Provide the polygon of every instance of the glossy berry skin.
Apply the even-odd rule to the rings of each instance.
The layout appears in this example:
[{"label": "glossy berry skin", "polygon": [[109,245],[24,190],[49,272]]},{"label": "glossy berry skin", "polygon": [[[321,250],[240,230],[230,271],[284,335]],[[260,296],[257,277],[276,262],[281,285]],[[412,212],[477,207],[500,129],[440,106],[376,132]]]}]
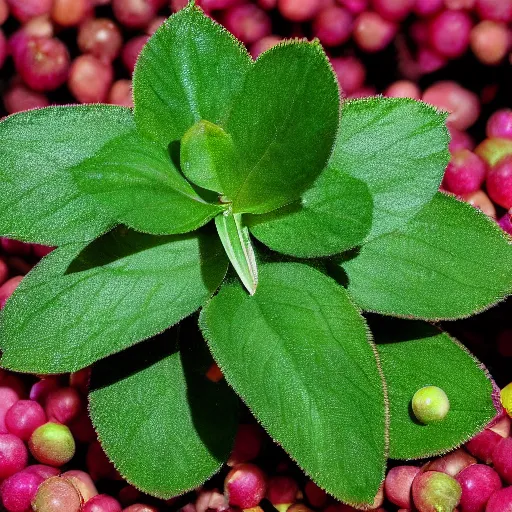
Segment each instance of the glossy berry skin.
[{"label": "glossy berry skin", "polygon": [[98,494],[86,502],[82,508],[81,512],[122,512],[121,506],[117,500],[112,497],[105,494]]},{"label": "glossy berry skin", "polygon": [[265,475],[258,466],[247,463],[236,465],[227,475],[224,484],[224,488],[225,494],[230,504],[244,509],[249,508],[256,507],[265,496],[266,492],[266,488]]},{"label": "glossy berry skin", "polygon": [[11,433],[23,440],[28,441],[34,430],[45,423],[47,421],[45,412],[41,405],[34,401],[28,400],[20,400],[11,407],[7,413],[5,418],[6,426],[10,433]]},{"label": "glossy berry skin", "polygon": [[442,472],[450,476],[455,477],[463,470],[468,467],[477,463],[477,460],[464,450],[465,449],[460,448],[439,458],[437,458],[427,464],[423,468],[424,471],[435,471]]},{"label": "glossy berry skin", "polygon": [[487,192],[493,201],[506,209],[512,208],[512,155],[509,155],[500,160],[488,173],[486,183]]},{"label": "glossy berry skin", "polygon": [[36,429],[33,433],[29,440],[29,449],[33,456],[40,462],[47,465],[59,467],[71,460],[75,452],[75,443],[72,434],[67,426],[52,422],[48,422]]},{"label": "glossy berry skin", "polygon": [[412,504],[411,493],[411,487],[415,477],[420,473],[420,468],[415,466],[407,466],[397,466],[389,470],[386,476],[384,487],[385,495],[390,502],[402,508],[411,508]]},{"label": "glossy berry skin", "polygon": [[110,62],[117,58],[121,51],[123,40],[122,35],[117,25],[111,20],[103,18],[91,19],[84,22],[80,27],[78,35],[78,43],[80,50],[84,53],[89,53],[98,59]]},{"label": "glossy berry skin", "polygon": [[421,423],[426,424],[434,423],[443,420],[449,412],[449,400],[446,394],[442,389],[435,386],[425,386],[417,391],[412,398],[412,408],[416,417]]},{"label": "glossy berry skin", "polygon": [[78,417],[82,409],[82,400],[80,395],[76,389],[71,387],[64,387],[50,392],[46,400],[45,409],[48,419],[57,423],[68,424]]},{"label": "glossy berry skin", "polygon": [[492,138],[492,137],[503,138],[512,140],[512,109],[501,109],[492,114],[487,123],[486,130],[487,137]]},{"label": "glossy berry skin", "polygon": [[25,512],[30,509],[30,504],[36,493],[38,488],[44,480],[42,477],[35,473],[28,472],[25,470],[14,474],[5,480],[0,487],[0,493],[2,498],[2,502],[5,508],[9,512]]},{"label": "glossy berry skin", "polygon": [[460,501],[462,490],[459,483],[453,478],[443,473],[431,471],[427,471],[418,475],[414,480],[412,486],[412,493],[414,504],[419,512],[426,512],[453,511]]},{"label": "glossy berry skin", "polygon": [[512,438],[502,438],[493,450],[492,457],[494,468],[502,479],[508,484],[512,484]]},{"label": "glossy berry skin", "polygon": [[41,484],[32,502],[32,507],[34,512],[79,512],[82,506],[83,500],[78,491],[69,480],[59,477],[52,477]]},{"label": "glossy berry skin", "polygon": [[467,450],[481,461],[489,465],[492,461],[492,454],[495,448],[502,438],[503,437],[489,429],[485,429],[465,444]]},{"label": "glossy berry skin", "polygon": [[491,496],[488,502],[486,507],[485,512],[512,512],[512,486],[497,491]]},{"label": "glossy berry skin", "polygon": [[461,149],[452,153],[450,162],[445,172],[443,183],[446,189],[455,194],[460,195],[467,195],[480,189],[485,180],[487,169],[486,163],[474,153],[466,149]]},{"label": "glossy berry skin", "polygon": [[500,478],[496,471],[487,465],[479,464],[473,464],[460,472],[456,478],[462,489],[462,493],[459,506],[460,512],[484,512],[487,503],[491,495],[502,487]]},{"label": "glossy berry skin", "polygon": [[28,461],[28,452],[22,440],[11,434],[0,434],[0,479],[8,478],[10,476],[25,468]]}]

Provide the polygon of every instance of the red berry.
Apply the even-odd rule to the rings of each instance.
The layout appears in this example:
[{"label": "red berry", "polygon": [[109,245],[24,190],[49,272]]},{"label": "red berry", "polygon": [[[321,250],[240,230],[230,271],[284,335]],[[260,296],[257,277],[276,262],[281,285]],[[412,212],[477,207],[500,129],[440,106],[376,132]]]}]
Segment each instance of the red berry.
[{"label": "red berry", "polygon": [[28,459],[28,452],[22,440],[12,434],[0,434],[0,479],[6,478],[20,471],[26,467]]},{"label": "red berry", "polygon": [[509,155],[500,160],[488,173],[486,183],[487,192],[493,201],[508,210],[508,209],[512,208],[512,155]]},{"label": "red berry", "polygon": [[411,495],[411,487],[414,479],[421,469],[415,466],[396,466],[387,473],[384,486],[385,495],[389,501],[398,506],[404,508],[411,508],[412,504]]},{"label": "red berry", "polygon": [[340,45],[346,42],[351,36],[353,24],[353,18],[351,13],[346,9],[336,6],[330,6],[321,10],[314,19],[313,26],[313,33],[320,41],[325,46],[332,47]]},{"label": "red berry", "polygon": [[234,466],[241,463],[250,461],[256,458],[259,454],[261,449],[263,438],[263,434],[261,429],[258,425],[250,423],[252,424],[240,424],[235,439],[233,449],[227,462],[228,466]]},{"label": "red berry", "polygon": [[503,138],[512,140],[512,109],[502,109],[497,111],[488,119],[486,129],[487,137],[492,138],[492,137]]},{"label": "red berry", "polygon": [[3,505],[8,512],[27,512],[30,508],[30,504],[36,493],[38,488],[44,479],[35,473],[24,471],[20,471],[6,479],[2,484],[0,490]]},{"label": "red berry", "polygon": [[265,475],[258,466],[247,463],[236,465],[227,475],[224,484],[224,490],[227,498],[230,504],[244,509],[249,508],[256,507],[265,496],[266,488]]},{"label": "red berry", "polygon": [[233,7],[225,12],[223,18],[223,23],[228,30],[240,40],[247,44],[252,44],[263,37],[268,36],[271,32],[271,22],[267,13],[257,6],[253,4],[241,4]]},{"label": "red berry", "polygon": [[27,441],[35,429],[47,422],[45,411],[40,404],[31,400],[20,400],[13,405],[8,411],[5,418],[5,423],[9,432],[17,436],[21,439]]},{"label": "red berry", "polygon": [[469,441],[467,442],[465,446],[467,450],[481,461],[487,464],[491,464],[493,450],[502,438],[500,435],[488,429],[485,429],[479,433]]},{"label": "red berry", "polygon": [[460,472],[456,478],[462,489],[462,493],[459,507],[461,512],[484,512],[486,504],[493,493],[501,488],[501,481],[499,476],[494,469],[486,465],[480,464],[473,464]]},{"label": "red berry", "polygon": [[122,512],[121,506],[117,500],[112,497],[105,494],[98,494],[86,502],[82,508],[81,512]]},{"label": "red berry", "polygon": [[45,407],[46,414],[49,420],[59,423],[68,424],[78,417],[83,407],[81,396],[75,388],[71,387],[65,387],[50,392],[46,400]]},{"label": "red berry", "polygon": [[490,498],[487,504],[485,511],[488,512],[512,512],[512,486],[496,491]]},{"label": "red berry", "polygon": [[509,484],[512,484],[512,438],[502,438],[495,447],[492,454],[492,462],[495,469],[503,480]]}]

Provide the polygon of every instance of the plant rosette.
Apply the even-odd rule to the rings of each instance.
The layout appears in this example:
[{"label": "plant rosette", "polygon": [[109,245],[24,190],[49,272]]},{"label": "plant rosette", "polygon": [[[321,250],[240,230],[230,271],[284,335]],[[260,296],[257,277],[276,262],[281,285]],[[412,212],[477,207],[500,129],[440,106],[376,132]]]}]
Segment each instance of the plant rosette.
[{"label": "plant rosette", "polygon": [[[422,458],[445,452],[468,440],[493,419],[500,404],[487,371],[463,346],[428,322],[463,318],[490,307],[512,291],[512,249],[510,241],[492,221],[470,206],[437,191],[449,159],[446,114],[415,100],[382,97],[342,102],[335,75],[318,41],[293,40],[277,45],[253,61],[242,45],[191,2],[157,29],[140,54],[133,77],[134,109],[102,105],[53,107],[16,114],[0,122],[1,236],[56,246],[20,284],[1,312],[0,341],[3,368],[39,374],[70,372],[92,365],[90,415],[104,450],[124,478],[145,492],[165,499],[196,487],[218,471],[229,455],[238,424],[238,394],[269,433],[319,486],[343,502],[359,506],[371,505],[384,478],[386,460]],[[443,420],[422,425],[411,411],[412,396],[427,385],[444,391],[450,406]],[[226,379],[207,379],[214,358]]]}]

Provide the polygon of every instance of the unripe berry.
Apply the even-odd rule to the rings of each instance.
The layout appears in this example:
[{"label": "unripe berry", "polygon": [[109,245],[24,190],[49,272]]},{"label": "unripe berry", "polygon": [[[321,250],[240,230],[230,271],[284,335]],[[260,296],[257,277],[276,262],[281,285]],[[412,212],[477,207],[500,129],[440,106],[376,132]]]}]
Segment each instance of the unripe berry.
[{"label": "unripe berry", "polygon": [[230,504],[244,509],[256,507],[265,496],[266,490],[265,475],[258,466],[251,464],[240,464],[235,467],[227,474],[224,485],[224,490],[227,498]]},{"label": "unripe berry", "polygon": [[489,138],[480,143],[475,150],[476,154],[486,161],[489,166],[492,167],[498,163],[503,158],[508,155],[512,155],[512,140],[493,137],[494,138]]},{"label": "unripe berry", "polygon": [[446,394],[441,388],[434,386],[425,386],[417,391],[412,398],[412,409],[417,419],[424,424],[429,424],[443,420],[449,412],[450,405],[449,400]]},{"label": "unripe berry", "polygon": [[98,492],[94,483],[88,473],[80,470],[71,470],[64,473],[60,476],[69,480],[79,492],[84,502],[86,502],[98,494]]},{"label": "unripe berry", "polygon": [[69,480],[59,477],[52,477],[41,484],[32,502],[32,507],[34,512],[79,512],[81,508],[83,501],[78,491]]},{"label": "unripe berry", "polygon": [[505,410],[510,417],[512,417],[512,382],[511,382],[502,389],[500,395],[500,399],[503,406]]},{"label": "unripe berry", "polygon": [[419,512],[426,512],[453,511],[460,501],[462,490],[460,484],[453,478],[443,473],[432,471],[418,474],[414,480],[412,486],[412,491],[413,501]]},{"label": "unripe berry", "polygon": [[68,427],[57,423],[49,422],[35,429],[29,441],[29,450],[40,463],[58,467],[70,461],[74,455],[75,451],[75,443],[72,435]]}]

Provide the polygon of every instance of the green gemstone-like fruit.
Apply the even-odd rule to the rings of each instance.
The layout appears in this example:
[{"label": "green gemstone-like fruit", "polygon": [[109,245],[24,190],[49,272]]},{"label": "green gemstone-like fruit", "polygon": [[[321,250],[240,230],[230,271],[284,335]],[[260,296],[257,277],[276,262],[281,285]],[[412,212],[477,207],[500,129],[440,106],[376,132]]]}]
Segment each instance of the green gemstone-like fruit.
[{"label": "green gemstone-like fruit", "polygon": [[429,424],[443,420],[449,412],[450,405],[449,400],[446,394],[441,388],[434,386],[427,386],[418,390],[414,395],[412,399],[412,408],[415,416],[422,424]]}]

